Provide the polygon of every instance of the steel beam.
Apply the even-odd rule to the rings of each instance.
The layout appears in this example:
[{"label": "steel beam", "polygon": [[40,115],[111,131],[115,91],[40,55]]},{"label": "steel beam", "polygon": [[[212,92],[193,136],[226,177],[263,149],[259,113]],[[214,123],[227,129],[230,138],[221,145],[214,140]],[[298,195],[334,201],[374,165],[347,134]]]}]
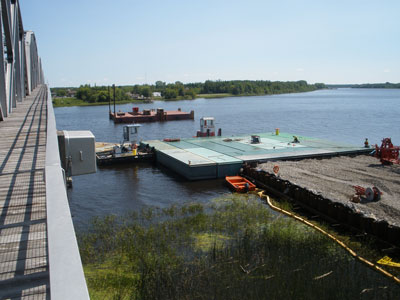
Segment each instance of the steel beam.
[{"label": "steel beam", "polygon": [[[1,41],[0,44],[0,121],[1,121],[5,120],[3,119],[8,116],[8,109],[6,93],[5,69],[4,52],[4,48],[3,41]],[[3,15],[1,12],[0,17],[0,35],[2,38],[3,34]],[[1,3],[2,7],[3,10],[3,3]]]},{"label": "steel beam", "polygon": [[0,121],[7,117],[17,105],[18,102],[22,102],[27,94],[28,95],[40,84],[44,84],[44,81],[40,58],[38,55],[36,41],[34,34],[30,31],[25,33],[21,16],[20,5],[18,0],[0,0],[1,5],[0,24],[0,34],[3,38],[0,43]]}]

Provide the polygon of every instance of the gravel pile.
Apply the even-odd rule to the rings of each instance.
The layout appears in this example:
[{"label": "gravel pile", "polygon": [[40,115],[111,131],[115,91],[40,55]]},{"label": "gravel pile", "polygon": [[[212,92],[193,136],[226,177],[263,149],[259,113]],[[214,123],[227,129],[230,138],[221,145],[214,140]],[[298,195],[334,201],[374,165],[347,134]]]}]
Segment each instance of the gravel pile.
[{"label": "gravel pile", "polygon": [[[264,163],[258,166],[268,172],[273,173],[273,167],[278,164],[279,170],[278,176],[295,184],[305,188],[332,200],[342,203],[364,214],[379,220],[380,219],[385,220],[389,223],[395,225],[400,226],[400,165],[383,166],[378,159],[370,156],[362,155],[354,157],[345,156],[320,159],[306,159],[298,161],[288,161],[270,162]],[[355,193],[354,185],[358,185],[366,188],[376,186],[383,194],[379,201],[368,201],[362,198],[360,203],[354,203],[350,200]]]}]

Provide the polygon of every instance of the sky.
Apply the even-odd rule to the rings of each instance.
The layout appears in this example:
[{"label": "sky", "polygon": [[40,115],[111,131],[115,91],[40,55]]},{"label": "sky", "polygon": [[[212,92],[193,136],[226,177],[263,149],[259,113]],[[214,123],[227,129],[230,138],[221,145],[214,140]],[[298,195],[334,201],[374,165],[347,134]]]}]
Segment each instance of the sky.
[{"label": "sky", "polygon": [[209,80],[257,80],[288,81],[305,80],[310,83],[321,82],[329,84],[340,83],[357,83],[400,82],[400,1],[396,0],[335,0],[304,0],[300,1],[276,0],[116,0],[20,0],[24,29],[34,31],[46,79],[51,87],[78,86],[83,84],[110,85],[154,84],[158,80],[169,82],[181,81],[185,83]]}]

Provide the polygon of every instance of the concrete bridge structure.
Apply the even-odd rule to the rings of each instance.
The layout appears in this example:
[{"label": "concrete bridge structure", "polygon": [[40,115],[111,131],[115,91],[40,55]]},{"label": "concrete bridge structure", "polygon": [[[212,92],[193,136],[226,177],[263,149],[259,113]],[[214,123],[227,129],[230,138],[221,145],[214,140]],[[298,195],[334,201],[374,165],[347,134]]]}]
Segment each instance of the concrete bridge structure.
[{"label": "concrete bridge structure", "polygon": [[64,173],[60,162],[55,119],[50,92],[44,78],[35,35],[32,31],[25,31],[22,20],[19,0],[1,0],[0,31],[3,38],[0,44],[0,218],[0,299],[89,299],[66,192]]}]

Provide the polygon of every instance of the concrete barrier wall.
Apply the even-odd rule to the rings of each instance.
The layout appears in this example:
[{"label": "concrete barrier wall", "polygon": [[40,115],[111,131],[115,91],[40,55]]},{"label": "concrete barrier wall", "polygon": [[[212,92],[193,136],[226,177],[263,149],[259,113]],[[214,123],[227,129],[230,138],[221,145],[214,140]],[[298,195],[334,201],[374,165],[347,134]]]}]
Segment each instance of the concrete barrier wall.
[{"label": "concrete barrier wall", "polygon": [[372,218],[355,211],[349,207],[343,204],[330,199],[326,198],[311,191],[296,185],[286,180],[280,178],[271,173],[256,168],[251,166],[245,166],[243,169],[243,173],[254,180],[259,185],[265,185],[278,194],[287,196],[299,202],[304,204],[326,216],[339,222],[339,223],[343,223],[375,236],[392,244],[400,246],[400,227],[391,225],[386,220],[376,220]]}]

